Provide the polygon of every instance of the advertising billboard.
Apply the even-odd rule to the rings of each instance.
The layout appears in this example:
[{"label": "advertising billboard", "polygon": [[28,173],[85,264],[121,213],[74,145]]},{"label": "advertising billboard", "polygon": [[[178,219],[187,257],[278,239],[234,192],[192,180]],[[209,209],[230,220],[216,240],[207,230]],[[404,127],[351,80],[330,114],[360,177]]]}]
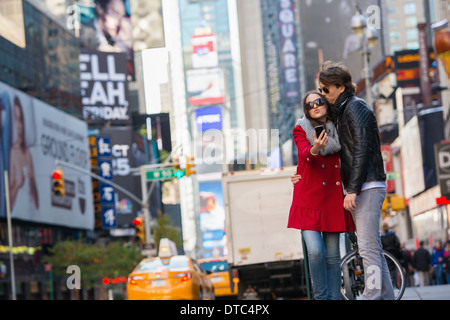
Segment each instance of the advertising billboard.
[{"label": "advertising billboard", "polygon": [[[132,154],[133,133],[131,127],[127,126],[122,127],[105,127],[100,130],[100,137],[109,138],[111,154],[110,161],[112,166],[111,181],[139,197],[141,187],[138,178],[132,174],[131,170],[135,165]],[[133,220],[141,209],[140,204],[119,190],[114,190],[114,209],[117,227],[127,225],[131,226]],[[102,204],[102,210],[108,210],[112,214],[111,208],[108,208],[108,205]],[[100,169],[102,164],[99,161],[98,165]],[[105,226],[104,220],[101,226]],[[100,185],[100,193],[101,191],[101,183]]]},{"label": "advertising billboard", "polygon": [[[35,222],[92,230],[94,221],[91,182],[91,177],[69,168],[62,166],[65,185],[65,196],[56,196],[52,190],[53,184],[51,176],[56,167],[55,160],[60,160],[89,171],[89,160],[88,129],[86,123],[39,100],[31,97],[19,91],[0,82],[1,128],[1,159],[2,169],[8,171],[9,192],[11,213],[12,218]],[[1,215],[5,217],[5,185],[2,171]]]},{"label": "advertising billboard", "polygon": [[280,58],[283,77],[283,85],[284,89],[285,103],[290,104],[294,104],[300,102],[300,93],[299,95],[300,84],[298,70],[298,60],[297,37],[295,14],[295,1],[278,1],[278,13],[281,47]]},{"label": "advertising billboard", "polygon": [[80,31],[80,40],[81,48],[87,50],[94,50],[104,52],[119,52],[125,54],[124,68],[125,68],[128,80],[135,80],[133,44],[133,30],[131,20],[130,0],[83,0],[76,3],[79,9],[81,26]]},{"label": "advertising billboard", "polygon": [[446,140],[448,141],[443,141],[434,145],[435,151],[436,166],[436,170],[438,174],[438,182],[440,187],[441,195],[446,197],[447,200],[450,200],[450,141]]},{"label": "advertising billboard", "polygon": [[195,117],[196,127],[198,132],[202,132],[206,131],[210,129],[222,130],[223,124],[222,111],[220,106],[213,106],[211,107],[207,107],[195,110]]},{"label": "advertising billboard", "polygon": [[216,181],[199,181],[200,213],[199,212],[200,222],[200,226],[202,237],[202,244],[205,258],[213,256],[224,256],[224,248],[226,248],[225,225],[225,216],[223,194],[221,180]]},{"label": "advertising billboard", "polygon": [[131,123],[129,103],[128,84],[126,78],[126,71],[124,63],[126,57],[121,53],[107,53],[92,51],[83,51],[80,55],[80,70],[81,88],[83,111],[83,118],[89,123],[102,123],[109,122],[114,125],[126,125]]},{"label": "advertising billboard", "polygon": [[208,28],[210,32],[206,33],[202,33],[198,30],[203,30],[203,28],[196,28],[195,32],[191,39],[192,51],[192,68],[199,68],[218,67],[218,55],[216,47],[216,37],[210,30],[210,28]]},{"label": "advertising billboard", "polygon": [[225,102],[224,74],[222,70],[218,68],[212,69],[191,69],[186,72],[187,82],[187,91],[190,105],[194,106],[203,105],[209,105],[223,103]]}]

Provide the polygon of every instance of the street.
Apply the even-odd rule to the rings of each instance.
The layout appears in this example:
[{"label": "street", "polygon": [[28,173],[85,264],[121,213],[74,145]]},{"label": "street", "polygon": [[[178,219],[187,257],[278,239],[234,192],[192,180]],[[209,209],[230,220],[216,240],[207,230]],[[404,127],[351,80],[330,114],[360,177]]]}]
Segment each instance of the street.
[{"label": "street", "polygon": [[403,296],[401,300],[450,300],[450,287],[449,283],[444,285],[429,286],[419,287],[407,287]]}]

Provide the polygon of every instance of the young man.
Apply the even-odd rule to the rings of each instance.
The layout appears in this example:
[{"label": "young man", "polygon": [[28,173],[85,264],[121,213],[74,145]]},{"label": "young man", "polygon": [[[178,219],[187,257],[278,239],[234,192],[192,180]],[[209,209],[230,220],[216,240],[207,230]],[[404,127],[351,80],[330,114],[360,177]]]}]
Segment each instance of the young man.
[{"label": "young man", "polygon": [[336,117],[338,134],[341,145],[340,157],[341,163],[341,176],[346,194],[344,200],[344,207],[353,213],[355,221],[359,248],[363,261],[365,272],[365,289],[362,298],[371,300],[384,299],[394,299],[394,294],[389,272],[382,250],[380,235],[380,221],[382,205],[386,195],[386,177],[380,147],[380,141],[378,127],[375,115],[370,106],[363,100],[355,96],[356,86],[352,81],[352,77],[348,68],[338,63],[325,62],[322,66],[319,75],[320,91],[331,105],[332,114]]}]

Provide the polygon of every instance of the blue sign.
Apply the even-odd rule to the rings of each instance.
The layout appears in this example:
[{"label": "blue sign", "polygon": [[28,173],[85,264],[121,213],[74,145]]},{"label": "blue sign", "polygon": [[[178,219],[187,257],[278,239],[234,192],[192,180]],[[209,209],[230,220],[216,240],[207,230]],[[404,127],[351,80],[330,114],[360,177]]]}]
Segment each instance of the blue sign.
[{"label": "blue sign", "polygon": [[115,205],[114,191],[114,187],[108,184],[101,182],[99,184],[100,199],[100,203],[102,206],[105,205]]},{"label": "blue sign", "polygon": [[117,222],[115,208],[112,206],[102,206],[101,210],[102,228],[105,229],[116,228],[117,226]]},{"label": "blue sign", "polygon": [[97,149],[98,157],[102,157],[109,158],[111,157],[111,145],[110,140],[108,137],[104,137],[98,136],[97,139]]},{"label": "blue sign", "polygon": [[99,158],[98,163],[98,175],[105,179],[112,180],[113,176],[113,173],[112,160],[100,160]]},{"label": "blue sign", "polygon": [[211,107],[207,107],[195,110],[196,118],[196,123],[197,131],[200,132],[212,129],[222,130],[222,111],[220,106],[215,106]]}]

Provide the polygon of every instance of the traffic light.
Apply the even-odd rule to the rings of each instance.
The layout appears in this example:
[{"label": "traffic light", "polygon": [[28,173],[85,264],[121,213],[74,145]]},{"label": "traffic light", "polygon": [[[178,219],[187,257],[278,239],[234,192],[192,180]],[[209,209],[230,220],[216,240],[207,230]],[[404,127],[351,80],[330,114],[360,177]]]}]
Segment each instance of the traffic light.
[{"label": "traffic light", "polygon": [[54,170],[51,177],[52,177],[52,190],[54,195],[58,197],[66,196],[65,195],[65,187],[64,183],[63,170],[59,169],[55,170]]},{"label": "traffic light", "polygon": [[186,158],[186,176],[197,173],[195,172],[197,171],[190,169],[195,167],[195,164],[193,163],[194,159],[194,157],[185,156]]},{"label": "traffic light", "polygon": [[388,193],[383,203],[382,209],[382,213],[384,217],[388,217],[393,215],[397,212],[405,209],[405,201],[404,197],[402,197],[396,194],[392,193],[392,194]]},{"label": "traffic light", "polygon": [[173,160],[173,172],[174,176],[178,179],[181,179],[185,174],[185,173],[183,169],[181,169],[179,159],[175,158]]},{"label": "traffic light", "polygon": [[138,216],[133,220],[133,224],[135,227],[136,233],[136,237],[139,241],[140,243],[144,244],[145,242],[145,237],[144,220],[143,216]]}]

